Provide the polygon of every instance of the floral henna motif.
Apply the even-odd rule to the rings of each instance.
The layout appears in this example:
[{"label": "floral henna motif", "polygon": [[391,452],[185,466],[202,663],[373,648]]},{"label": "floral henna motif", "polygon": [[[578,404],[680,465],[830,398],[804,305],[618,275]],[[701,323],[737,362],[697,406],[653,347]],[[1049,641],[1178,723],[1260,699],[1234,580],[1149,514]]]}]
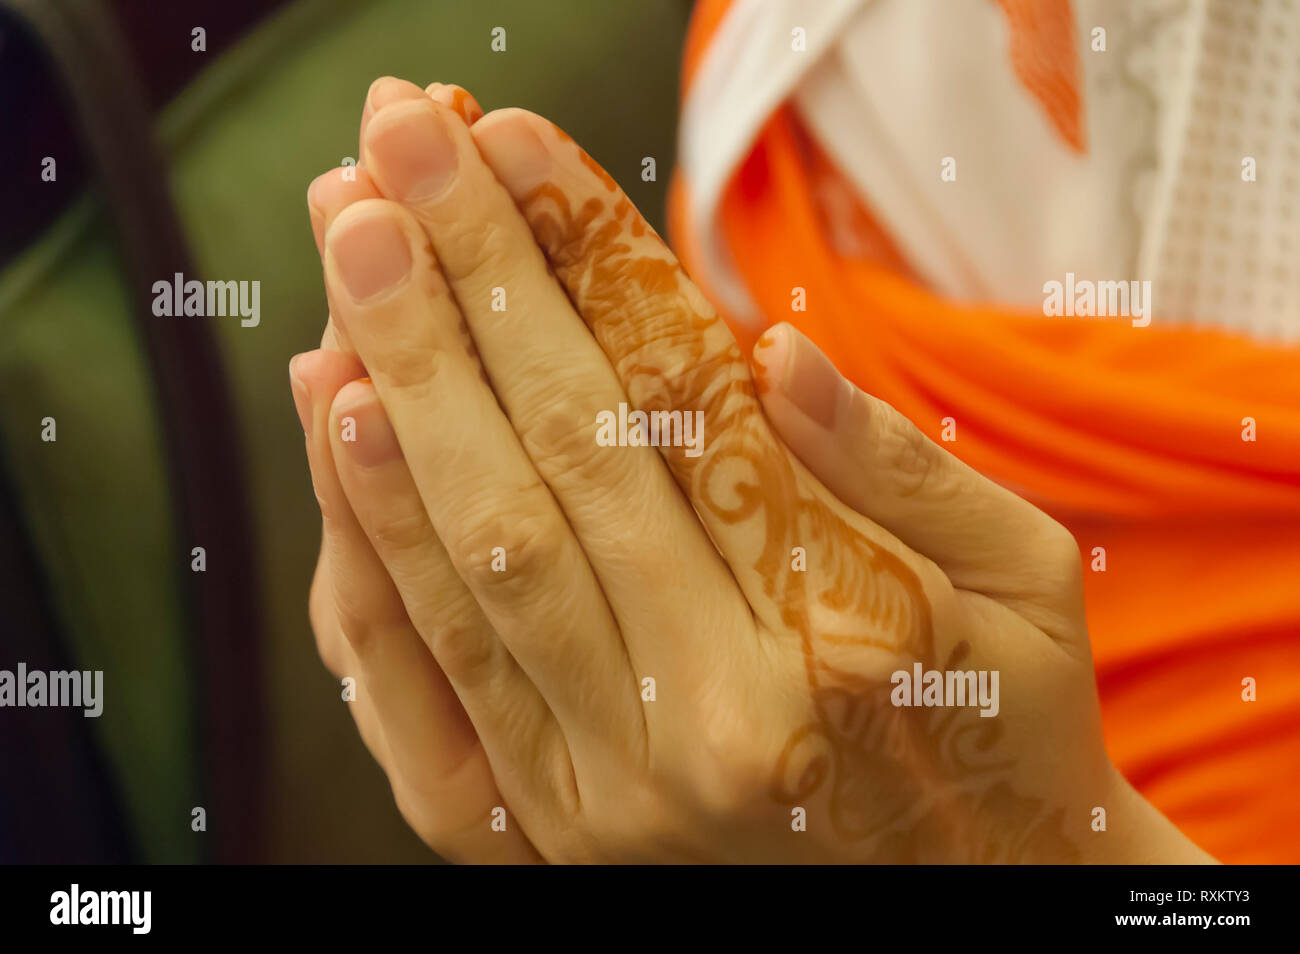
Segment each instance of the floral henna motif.
[{"label": "floral henna motif", "polygon": [[[1027,820],[1042,815],[1043,801],[1019,797],[996,775],[1011,766],[994,755],[1003,727],[955,709],[892,706],[890,673],[919,661],[925,669],[937,668],[929,605],[918,576],[905,562],[852,527],[801,479],[764,419],[748,367],[729,331],[608,174],[580,150],[581,160],[599,179],[609,199],[592,196],[574,206],[561,188],[549,182],[530,192],[521,208],[582,316],[621,377],[633,404],[643,411],[702,410],[712,432],[706,452],[692,459],[679,448],[662,448],[674,476],[693,503],[725,526],[761,519],[763,546],[753,566],[784,625],[799,634],[815,718],[791,736],[774,769],[770,793],[780,804],[799,805],[829,786],[829,817],[834,830],[847,843],[872,839],[871,855],[901,859],[918,852],[919,833],[949,833],[978,856],[994,852],[1003,841],[973,828],[970,820],[1018,804]],[[874,783],[883,777],[911,786],[904,798],[881,799]],[[791,551],[803,545],[811,563],[806,573],[791,569]],[[969,648],[962,642],[945,665],[957,665]],[[653,246],[630,243],[649,234]],[[1016,855],[1025,840],[1005,846]]]}]

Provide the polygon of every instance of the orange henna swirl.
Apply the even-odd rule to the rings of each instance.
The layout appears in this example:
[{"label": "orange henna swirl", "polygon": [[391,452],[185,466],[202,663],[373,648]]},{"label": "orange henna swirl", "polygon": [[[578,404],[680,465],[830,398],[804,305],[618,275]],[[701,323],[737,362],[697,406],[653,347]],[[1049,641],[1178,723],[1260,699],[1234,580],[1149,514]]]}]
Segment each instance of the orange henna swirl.
[{"label": "orange henna swirl", "polygon": [[[995,833],[979,830],[974,814],[1012,799],[1030,820],[1041,816],[1044,802],[1016,795],[1001,776],[1012,764],[994,756],[1003,728],[954,709],[897,707],[890,701],[890,672],[919,662],[926,670],[937,668],[929,602],[917,573],[903,559],[858,531],[798,473],[761,412],[748,365],[730,333],[607,173],[583,152],[579,158],[597,177],[609,200],[594,195],[575,204],[552,182],[537,187],[520,206],[578,310],[618,372],[633,405],[644,411],[702,411],[712,431],[704,454],[692,459],[676,448],[661,448],[675,478],[700,513],[726,528],[761,519],[761,547],[751,564],[782,623],[800,638],[814,718],[793,733],[774,765],[769,792],[779,804],[796,805],[827,793],[831,828],[847,843],[870,840],[870,855],[895,860],[926,855],[922,843],[950,840],[977,856],[997,853]],[[793,547],[804,547],[809,559],[807,572],[791,568]],[[945,663],[955,666],[968,648],[963,642]],[[1017,857],[1028,841],[1013,841],[1005,851]],[[1073,848],[1056,832],[1064,858]],[[889,779],[889,797],[881,797],[881,779]]]}]

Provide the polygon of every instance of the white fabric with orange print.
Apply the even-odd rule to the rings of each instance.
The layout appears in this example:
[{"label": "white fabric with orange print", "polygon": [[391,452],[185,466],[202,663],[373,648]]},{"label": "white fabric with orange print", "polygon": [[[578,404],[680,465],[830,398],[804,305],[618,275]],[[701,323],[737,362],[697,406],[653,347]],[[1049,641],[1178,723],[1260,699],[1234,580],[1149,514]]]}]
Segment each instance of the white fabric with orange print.
[{"label": "white fabric with orange print", "polygon": [[[730,264],[715,222],[722,190],[772,109],[788,99],[806,128],[921,281],[952,299],[1042,307],[1044,283],[1051,280],[1152,281],[1154,319],[1222,326],[1268,340],[1300,340],[1300,27],[1300,3],[1248,3],[1226,0],[880,0],[736,0],[713,41],[683,105],[681,163],[691,187],[690,221],[707,283],[733,318],[762,322]],[[1255,158],[1257,181],[1242,181],[1242,159]],[[942,162],[955,159],[956,181],[942,181]],[[1106,50],[1093,50],[1095,28],[1105,29]],[[794,30],[803,30],[806,50],[794,50]],[[831,229],[842,244],[854,235]]]}]

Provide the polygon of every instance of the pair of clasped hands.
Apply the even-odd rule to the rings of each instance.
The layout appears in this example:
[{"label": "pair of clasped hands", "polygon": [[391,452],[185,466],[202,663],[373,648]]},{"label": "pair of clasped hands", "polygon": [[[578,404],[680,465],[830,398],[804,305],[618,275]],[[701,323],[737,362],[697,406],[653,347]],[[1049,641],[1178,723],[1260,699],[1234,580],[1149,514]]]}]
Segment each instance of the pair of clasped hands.
[{"label": "pair of clasped hands", "polygon": [[[1106,757],[1084,618],[1078,548],[1061,525],[940,449],[893,409],[854,387],[792,326],[769,329],[749,357],[609,175],[553,124],[518,108],[485,114],[463,89],[383,78],[371,85],[360,121],[360,164],[317,177],[307,195],[331,313],[319,349],[296,356],[289,367],[324,532],[308,610],[322,660],[335,677],[356,680],[350,709],[365,743],[388,775],[400,812],[431,849],[463,862],[1203,861],[1207,858],[1125,782]],[[996,669],[1001,698],[993,719],[974,708],[895,705],[895,672]],[[618,447],[596,441],[598,415],[620,408],[703,414],[702,453],[630,439]]]}]

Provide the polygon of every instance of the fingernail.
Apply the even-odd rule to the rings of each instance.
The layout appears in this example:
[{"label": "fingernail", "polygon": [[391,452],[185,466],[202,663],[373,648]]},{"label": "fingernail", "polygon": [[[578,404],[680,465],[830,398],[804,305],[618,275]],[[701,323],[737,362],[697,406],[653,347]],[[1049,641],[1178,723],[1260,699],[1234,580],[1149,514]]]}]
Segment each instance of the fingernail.
[{"label": "fingernail", "polygon": [[394,461],[401,456],[401,450],[395,433],[368,377],[347,384],[336,400],[338,405],[337,414],[339,419],[352,418],[352,440],[343,439],[342,443],[349,458],[362,467],[371,468]]},{"label": "fingernail", "polygon": [[384,76],[376,79],[369,87],[365,104],[372,112],[376,112],[391,103],[406,99],[416,99],[423,95],[418,86],[405,80],[391,76]]},{"label": "fingernail", "polygon": [[294,355],[289,364],[289,371],[291,382],[291,388],[295,405],[305,436],[310,437],[312,414],[312,406],[310,392],[305,382],[299,374],[297,368],[301,355]]},{"label": "fingernail", "polygon": [[833,429],[841,393],[844,389],[844,380],[832,363],[808,338],[788,323],[782,323],[764,333],[755,346],[754,359],[766,367],[766,384],[770,390],[779,392],[807,417],[827,429]]},{"label": "fingernail", "polygon": [[413,263],[407,236],[392,212],[384,209],[375,209],[362,214],[338,219],[327,235],[327,247],[348,293],[354,302],[361,303],[384,294],[401,284],[409,275]]},{"label": "fingernail", "polygon": [[416,85],[389,75],[374,80],[368,90],[361,116],[360,131],[362,141],[364,141],[365,132],[374,116],[384,106],[405,99],[416,99],[424,95]]},{"label": "fingernail", "polygon": [[366,135],[367,165],[374,168],[395,197],[405,201],[427,200],[441,194],[455,177],[458,161],[456,146],[433,104],[421,94],[421,101],[393,106],[369,124]]},{"label": "fingernail", "polygon": [[495,113],[490,117],[477,123],[473,127],[475,142],[483,156],[509,191],[518,196],[549,180],[552,169],[552,159],[550,151],[538,134],[527,116]]}]

